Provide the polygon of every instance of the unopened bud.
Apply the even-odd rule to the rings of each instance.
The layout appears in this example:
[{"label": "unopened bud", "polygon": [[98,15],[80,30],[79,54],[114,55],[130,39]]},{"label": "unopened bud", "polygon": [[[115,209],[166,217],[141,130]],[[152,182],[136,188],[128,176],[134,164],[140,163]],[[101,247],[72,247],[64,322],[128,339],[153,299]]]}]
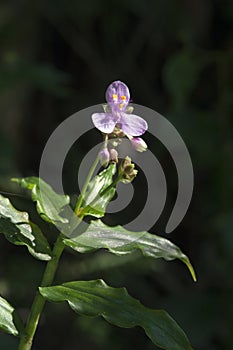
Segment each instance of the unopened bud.
[{"label": "unopened bud", "polygon": [[131,163],[131,158],[127,157],[121,162],[119,169],[119,175],[121,178],[121,182],[125,183],[129,183],[133,181],[133,180],[136,176],[138,172],[135,168],[135,165]]},{"label": "unopened bud", "polygon": [[111,107],[107,104],[103,104],[102,107],[105,113],[111,113]]},{"label": "unopened bud", "polygon": [[111,139],[110,136],[112,135],[109,135],[109,143],[113,148],[114,146],[114,148],[118,146],[122,143],[122,139],[120,138],[115,137]]},{"label": "unopened bud", "polygon": [[131,141],[133,147],[136,151],[141,152],[146,151],[147,149],[147,145],[143,139],[139,137],[134,137],[136,138],[132,138]]},{"label": "unopened bud", "polygon": [[109,138],[121,138],[125,136],[124,132],[120,129],[117,127],[115,127],[112,133],[109,134]]},{"label": "unopened bud", "polygon": [[118,163],[118,151],[117,153],[116,149],[113,148],[109,150],[111,162],[112,161],[116,163]]},{"label": "unopened bud", "polygon": [[103,148],[99,153],[99,160],[102,166],[107,167],[108,164],[110,160],[110,154],[107,148]]},{"label": "unopened bud", "polygon": [[134,110],[134,107],[132,106],[127,106],[126,110],[125,108],[125,113],[130,114],[132,114]]}]

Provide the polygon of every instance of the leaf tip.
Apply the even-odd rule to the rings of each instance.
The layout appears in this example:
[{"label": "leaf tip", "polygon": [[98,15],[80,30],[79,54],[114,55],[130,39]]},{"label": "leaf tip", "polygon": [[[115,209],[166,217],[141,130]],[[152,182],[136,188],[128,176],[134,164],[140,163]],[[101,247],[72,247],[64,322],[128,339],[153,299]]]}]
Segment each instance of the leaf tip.
[{"label": "leaf tip", "polygon": [[188,268],[194,282],[197,282],[197,279],[195,271],[192,265],[189,260],[190,259],[182,259],[184,263],[185,263]]},{"label": "leaf tip", "polygon": [[11,178],[11,181],[14,182],[19,183],[20,181],[20,179],[18,178]]}]

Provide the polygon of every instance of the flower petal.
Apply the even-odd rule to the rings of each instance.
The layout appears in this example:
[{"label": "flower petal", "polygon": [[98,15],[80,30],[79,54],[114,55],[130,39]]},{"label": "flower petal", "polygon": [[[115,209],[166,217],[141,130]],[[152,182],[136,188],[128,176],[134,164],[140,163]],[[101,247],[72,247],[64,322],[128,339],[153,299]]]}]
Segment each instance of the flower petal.
[{"label": "flower petal", "polygon": [[130,93],[128,88],[127,85],[120,81],[115,81],[109,85],[106,91],[105,98],[106,96],[106,101],[109,103],[122,103],[127,105],[129,101],[130,97]]},{"label": "flower petal", "polygon": [[121,113],[121,121],[120,119],[121,130],[126,134],[130,136],[139,136],[145,133],[145,132],[148,128],[147,122],[142,118],[136,115],[132,114]]},{"label": "flower petal", "polygon": [[107,134],[112,132],[118,120],[118,118],[117,116],[110,113],[95,113],[93,114],[92,115],[92,120],[96,128],[102,132]]}]

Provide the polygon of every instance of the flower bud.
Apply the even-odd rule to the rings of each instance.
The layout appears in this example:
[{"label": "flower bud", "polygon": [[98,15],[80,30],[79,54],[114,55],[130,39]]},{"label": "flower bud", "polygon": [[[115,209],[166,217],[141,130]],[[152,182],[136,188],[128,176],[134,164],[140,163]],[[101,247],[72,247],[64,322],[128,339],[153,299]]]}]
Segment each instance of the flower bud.
[{"label": "flower bud", "polygon": [[103,148],[99,153],[99,160],[102,166],[107,167],[108,164],[110,160],[110,154],[107,148]]},{"label": "flower bud", "polygon": [[115,127],[112,133],[109,134],[109,138],[121,138],[125,136],[124,132],[120,129],[117,127]]},{"label": "flower bud", "polygon": [[122,142],[122,138],[118,138],[114,136],[112,137],[114,138],[110,138],[112,135],[109,135],[109,144],[113,147],[115,148],[115,147],[119,146]]},{"label": "flower bud", "polygon": [[116,163],[118,163],[118,151],[117,153],[116,149],[113,148],[109,150],[111,162],[112,161]]},{"label": "flower bud", "polygon": [[111,113],[111,109],[109,105],[107,104],[103,104],[102,107],[105,113]]},{"label": "flower bud", "polygon": [[142,138],[138,137],[135,137],[131,139],[131,142],[134,149],[139,152],[143,152],[147,150],[147,145]]},{"label": "flower bud", "polygon": [[117,147],[118,146],[118,142],[113,139],[114,140],[109,140],[109,145],[110,143],[113,147]]},{"label": "flower bud", "polygon": [[125,113],[132,114],[134,110],[134,107],[132,106],[127,106],[126,111],[125,109]]},{"label": "flower bud", "polygon": [[131,163],[131,158],[127,157],[121,162],[119,169],[119,175],[121,178],[121,182],[125,183],[129,183],[133,181],[133,180],[136,176],[138,172],[135,168],[134,170],[135,165]]}]

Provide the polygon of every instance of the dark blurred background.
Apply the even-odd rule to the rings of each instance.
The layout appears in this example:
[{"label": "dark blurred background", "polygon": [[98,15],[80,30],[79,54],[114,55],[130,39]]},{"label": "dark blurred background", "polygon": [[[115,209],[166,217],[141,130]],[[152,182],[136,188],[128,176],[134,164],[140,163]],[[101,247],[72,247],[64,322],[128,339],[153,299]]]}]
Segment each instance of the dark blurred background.
[{"label": "dark blurred background", "polygon": [[[165,148],[146,134],[145,139],[161,163],[166,174],[169,188],[169,194],[164,214],[151,231],[169,238],[180,246],[191,259],[197,271],[198,283],[194,284],[184,266],[179,262],[168,262],[143,259],[137,254],[129,257],[119,258],[104,252],[81,256],[69,251],[64,254],[61,267],[58,272],[56,282],[80,279],[104,278],[107,283],[114,286],[126,286],[131,294],[149,307],[166,309],[185,330],[196,350],[233,350],[233,277],[232,272],[233,250],[233,142],[232,138],[233,122],[230,113],[232,106],[232,76],[233,38],[230,25],[233,17],[232,1],[188,0],[157,0],[79,1],[51,0],[34,2],[27,0],[10,0],[0,4],[0,190],[19,193],[19,189],[10,182],[11,177],[37,175],[42,151],[50,135],[57,126],[70,115],[85,107],[103,102],[105,89],[110,82],[120,79],[130,87],[134,102],[154,109],[168,118],[180,133],[189,149],[195,171],[195,187],[191,205],[183,221],[171,235],[165,235],[164,228],[176,196],[177,176],[174,165]],[[65,304],[47,304],[35,340],[34,350],[96,349],[156,349],[140,329],[122,329],[109,325],[104,320],[76,316]],[[23,247],[14,247],[1,236],[0,255],[0,294],[17,307],[25,318],[46,264],[34,260]],[[73,171],[95,137],[97,143],[101,136],[95,130],[82,141],[71,161],[65,176],[75,177]],[[33,205],[26,197],[9,196],[17,208],[30,211],[32,219],[38,222]],[[0,350],[13,350],[17,348],[17,340],[0,332]],[[42,224],[52,242],[54,233],[52,228]],[[118,223],[123,223],[125,216],[123,211],[118,218]],[[128,211],[129,217],[134,209],[134,203]]]}]

